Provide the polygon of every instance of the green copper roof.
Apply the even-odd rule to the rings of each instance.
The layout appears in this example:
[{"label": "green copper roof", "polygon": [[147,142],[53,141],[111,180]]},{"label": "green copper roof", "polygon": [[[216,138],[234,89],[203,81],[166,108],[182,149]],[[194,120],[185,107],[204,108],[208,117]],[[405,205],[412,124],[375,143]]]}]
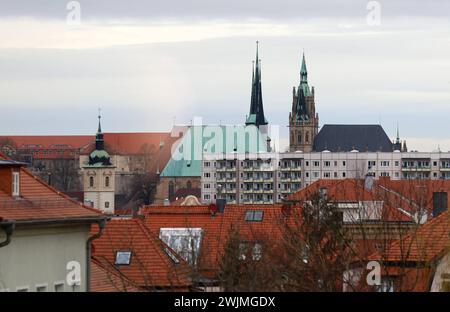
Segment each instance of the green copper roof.
[{"label": "green copper roof", "polygon": [[[201,175],[201,164],[204,153],[231,153],[235,152],[240,153],[250,153],[267,152],[267,146],[266,137],[254,126],[247,126],[249,127],[239,126],[234,128],[231,126],[191,126],[186,132],[181,140],[178,144],[173,155],[161,173],[161,177],[196,177]],[[255,140],[249,141],[252,135],[256,136]],[[195,144],[195,142],[201,142],[201,144]]]}]

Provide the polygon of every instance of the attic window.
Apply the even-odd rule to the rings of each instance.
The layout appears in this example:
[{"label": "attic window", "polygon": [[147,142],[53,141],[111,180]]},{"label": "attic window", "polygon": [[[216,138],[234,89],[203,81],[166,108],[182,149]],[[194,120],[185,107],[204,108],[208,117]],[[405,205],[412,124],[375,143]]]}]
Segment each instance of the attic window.
[{"label": "attic window", "polygon": [[131,251],[117,251],[116,254],[115,264],[118,265],[129,265],[131,261]]},{"label": "attic window", "polygon": [[20,173],[17,171],[16,171],[12,173],[12,196],[20,196]]},{"label": "attic window", "polygon": [[263,217],[264,213],[262,210],[248,210],[247,212],[246,210],[245,221],[250,222],[259,222],[263,221]]},{"label": "attic window", "polygon": [[185,260],[189,262],[191,265],[195,265],[197,263],[197,259],[200,252],[201,242],[203,232],[202,228],[160,228],[160,233],[159,235],[160,239]]}]

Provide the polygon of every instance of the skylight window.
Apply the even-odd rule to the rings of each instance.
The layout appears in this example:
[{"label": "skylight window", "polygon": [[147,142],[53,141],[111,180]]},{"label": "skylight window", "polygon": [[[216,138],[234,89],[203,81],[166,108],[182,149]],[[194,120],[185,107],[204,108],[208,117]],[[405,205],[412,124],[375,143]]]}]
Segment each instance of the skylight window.
[{"label": "skylight window", "polygon": [[129,265],[131,261],[131,251],[117,251],[116,254],[115,264],[118,265]]},{"label": "skylight window", "polygon": [[264,213],[262,210],[248,210],[247,212],[246,210],[245,221],[250,222],[259,222],[263,221],[263,217]]}]

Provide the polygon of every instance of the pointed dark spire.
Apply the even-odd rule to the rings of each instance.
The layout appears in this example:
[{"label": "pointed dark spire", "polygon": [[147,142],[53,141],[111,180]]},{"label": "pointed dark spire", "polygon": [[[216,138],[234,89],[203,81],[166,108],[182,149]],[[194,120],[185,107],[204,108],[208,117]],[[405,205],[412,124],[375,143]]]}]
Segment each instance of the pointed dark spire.
[{"label": "pointed dark spire", "polygon": [[301,68],[300,73],[300,79],[301,83],[307,83],[307,70],[306,65],[305,56],[304,52],[303,52]]},{"label": "pointed dark spire", "polygon": [[307,80],[307,72],[305,55],[303,51],[300,73],[300,82],[299,86],[297,90],[297,98],[296,111],[297,115],[296,117],[297,121],[307,121],[314,116],[309,116],[310,113],[307,108],[305,96],[311,96],[311,92]]},{"label": "pointed dark spire", "polygon": [[98,128],[96,136],[95,144],[96,146],[96,150],[104,150],[104,141],[103,134],[101,128],[101,117],[100,110],[99,108],[98,123]]},{"label": "pointed dark spire", "polygon": [[99,122],[98,120],[98,128],[97,133],[101,133],[102,132],[101,129],[101,116],[99,112],[98,118]]},{"label": "pointed dark spire", "polygon": [[267,120],[265,119],[263,107],[262,97],[261,74],[261,69],[259,55],[259,43],[257,40],[256,45],[256,58],[253,63],[252,70],[252,87],[251,98],[250,113],[246,120],[246,125],[252,124],[258,127],[261,125],[267,125]]}]

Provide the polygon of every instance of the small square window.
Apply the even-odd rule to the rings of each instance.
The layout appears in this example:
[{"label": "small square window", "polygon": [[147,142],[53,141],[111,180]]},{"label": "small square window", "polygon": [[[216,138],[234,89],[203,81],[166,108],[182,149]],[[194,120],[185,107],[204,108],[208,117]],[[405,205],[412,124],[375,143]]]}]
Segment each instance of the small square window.
[{"label": "small square window", "polygon": [[263,216],[264,212],[261,210],[248,210],[246,213],[245,217],[245,221],[250,222],[260,222],[263,220]]},{"label": "small square window", "polygon": [[116,257],[115,264],[118,265],[129,265],[131,260],[131,251],[117,251],[116,253]]}]

